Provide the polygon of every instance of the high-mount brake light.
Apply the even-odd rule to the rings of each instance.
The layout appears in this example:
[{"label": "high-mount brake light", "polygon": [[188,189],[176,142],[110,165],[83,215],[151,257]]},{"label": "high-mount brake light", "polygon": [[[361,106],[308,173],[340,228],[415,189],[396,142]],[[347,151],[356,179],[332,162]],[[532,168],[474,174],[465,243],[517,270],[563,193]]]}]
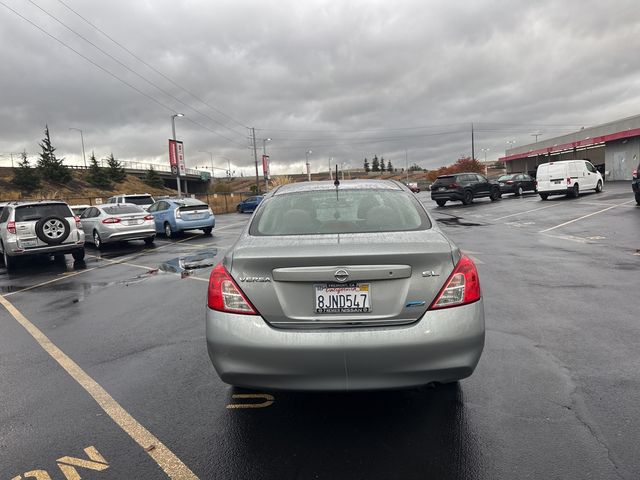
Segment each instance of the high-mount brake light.
[{"label": "high-mount brake light", "polygon": [[432,310],[460,306],[478,301],[481,297],[480,281],[476,267],[472,260],[468,257],[463,255],[452,273],[432,304],[428,309]]},{"label": "high-mount brake light", "polygon": [[257,312],[230,275],[222,263],[219,263],[212,271],[210,277],[208,291],[208,307],[214,310],[223,312],[250,315],[257,315]]}]

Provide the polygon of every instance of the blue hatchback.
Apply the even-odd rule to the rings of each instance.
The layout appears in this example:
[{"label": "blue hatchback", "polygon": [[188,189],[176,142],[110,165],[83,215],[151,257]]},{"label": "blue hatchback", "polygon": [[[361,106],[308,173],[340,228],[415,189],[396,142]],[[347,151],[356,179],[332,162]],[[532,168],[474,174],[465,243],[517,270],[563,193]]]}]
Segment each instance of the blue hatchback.
[{"label": "blue hatchback", "polygon": [[164,234],[168,237],[173,237],[176,233],[187,230],[201,229],[206,235],[210,235],[215,224],[215,217],[212,211],[207,204],[199,200],[191,198],[170,199],[170,198],[157,201],[146,210],[154,217],[156,231]]},{"label": "blue hatchback", "polygon": [[236,210],[240,213],[253,212],[264,198],[262,195],[252,196],[242,201],[237,205]]}]

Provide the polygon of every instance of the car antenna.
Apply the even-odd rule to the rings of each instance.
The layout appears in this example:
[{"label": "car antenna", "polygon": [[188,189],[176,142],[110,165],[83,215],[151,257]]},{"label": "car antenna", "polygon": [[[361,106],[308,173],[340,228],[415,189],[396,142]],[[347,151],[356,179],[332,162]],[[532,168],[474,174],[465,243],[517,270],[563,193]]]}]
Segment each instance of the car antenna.
[{"label": "car antenna", "polygon": [[338,188],[340,184],[340,182],[338,176],[338,166],[336,163],[335,170],[335,176],[334,185],[336,188],[336,200],[339,201],[339,192]]}]

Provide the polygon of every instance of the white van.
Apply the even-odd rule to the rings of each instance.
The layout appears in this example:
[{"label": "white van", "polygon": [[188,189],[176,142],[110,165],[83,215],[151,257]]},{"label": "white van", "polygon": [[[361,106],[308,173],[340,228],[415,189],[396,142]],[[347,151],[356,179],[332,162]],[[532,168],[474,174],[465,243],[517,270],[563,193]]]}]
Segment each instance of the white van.
[{"label": "white van", "polygon": [[567,160],[540,164],[537,169],[536,179],[538,192],[542,200],[546,200],[549,195],[569,195],[577,199],[581,191],[589,190],[593,190],[598,193],[602,191],[603,181],[602,176],[592,164],[586,160]]}]

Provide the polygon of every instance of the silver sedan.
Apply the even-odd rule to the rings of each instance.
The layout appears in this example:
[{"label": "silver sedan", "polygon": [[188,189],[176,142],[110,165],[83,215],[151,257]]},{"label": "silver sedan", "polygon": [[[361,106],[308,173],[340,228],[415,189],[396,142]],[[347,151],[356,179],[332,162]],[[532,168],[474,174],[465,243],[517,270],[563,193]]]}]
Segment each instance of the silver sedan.
[{"label": "silver sedan", "polygon": [[241,235],[209,277],[206,334],[209,356],[222,381],[241,387],[295,390],[353,390],[399,388],[457,381],[472,374],[482,353],[485,334],[483,301],[476,266],[439,229],[412,192],[398,181],[343,181],[337,186],[329,182],[307,182],[281,186],[265,198]]},{"label": "silver sedan", "polygon": [[87,242],[92,242],[96,248],[101,248],[105,243],[129,240],[143,240],[149,245],[155,241],[155,228],[154,217],[146,212],[142,207],[131,204],[105,204],[91,207],[85,210],[80,218]]}]

